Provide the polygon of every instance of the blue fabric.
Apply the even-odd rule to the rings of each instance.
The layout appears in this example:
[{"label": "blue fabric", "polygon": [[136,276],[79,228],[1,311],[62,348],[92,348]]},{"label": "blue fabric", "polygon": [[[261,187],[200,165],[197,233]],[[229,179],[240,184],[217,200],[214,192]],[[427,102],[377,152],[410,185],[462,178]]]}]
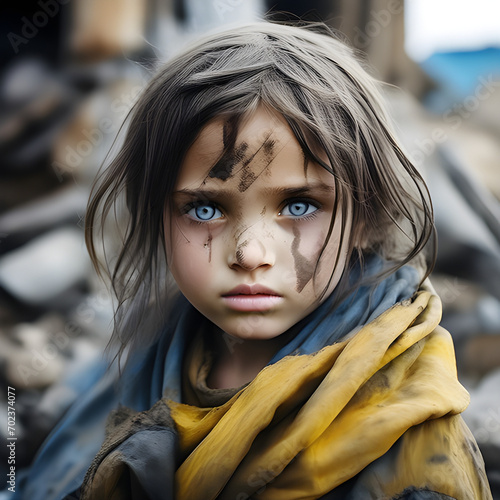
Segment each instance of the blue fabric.
[{"label": "blue fabric", "polygon": [[49,436],[37,455],[31,468],[18,474],[15,495],[8,492],[8,496],[0,498],[40,500],[59,499],[79,486],[93,457],[97,452],[104,437],[104,426],[107,414],[116,406],[115,391],[115,378],[113,371],[106,372],[107,365],[101,360],[89,370],[82,379],[82,393]]},{"label": "blue fabric", "polygon": [[[132,436],[116,448],[115,452],[122,456],[124,465],[128,468],[130,474],[128,487],[133,491],[134,487],[140,492],[136,497],[145,493],[148,499],[169,498],[174,498],[173,480],[175,472],[175,457],[176,435],[174,430],[170,428],[157,427],[143,430]],[[170,454],[170,460],[164,459]],[[147,462],[142,458],[147,456]]]},{"label": "blue fabric", "polygon": [[[186,344],[192,336],[207,320],[191,306],[184,297],[180,297],[170,321],[158,341],[150,348],[134,355],[124,371],[119,385],[116,384],[116,372],[106,372],[103,363],[87,375],[86,390],[47,439],[32,467],[19,482],[16,495],[2,498],[34,500],[58,500],[76,489],[82,482],[88,466],[99,450],[104,437],[105,422],[110,410],[122,404],[138,411],[147,410],[164,396],[181,402],[181,384],[182,362]],[[274,363],[286,355],[312,353],[354,331],[373,319],[396,303],[411,297],[418,287],[419,279],[417,271],[409,266],[405,266],[374,287],[360,287],[331,312],[332,302],[336,299],[334,294],[312,313],[298,324],[300,329],[290,342],[277,353],[270,363]],[[382,262],[373,258],[365,267],[365,271],[370,276],[382,271]]]}]

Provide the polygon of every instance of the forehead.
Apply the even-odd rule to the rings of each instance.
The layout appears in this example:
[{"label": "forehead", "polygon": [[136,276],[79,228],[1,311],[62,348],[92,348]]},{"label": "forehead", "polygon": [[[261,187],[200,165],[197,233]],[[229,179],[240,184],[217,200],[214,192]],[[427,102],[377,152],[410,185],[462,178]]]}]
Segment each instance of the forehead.
[{"label": "forehead", "polygon": [[234,188],[243,193],[252,188],[256,184],[264,183],[268,184],[299,183],[318,181],[333,185],[334,180],[331,174],[319,166],[307,161],[301,147],[289,126],[281,115],[260,107],[254,113],[243,118],[236,125],[235,120],[220,117],[213,120],[204,127],[187,153],[182,165],[177,182],[176,189],[194,189],[202,186],[209,187],[221,186]]}]

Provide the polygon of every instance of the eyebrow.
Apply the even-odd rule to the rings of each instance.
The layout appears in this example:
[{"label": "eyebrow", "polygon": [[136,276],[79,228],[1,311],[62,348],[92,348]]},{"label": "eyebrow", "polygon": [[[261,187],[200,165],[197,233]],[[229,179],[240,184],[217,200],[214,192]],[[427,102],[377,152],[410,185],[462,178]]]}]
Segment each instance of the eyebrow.
[{"label": "eyebrow", "polygon": [[[321,182],[315,182],[313,183],[301,186],[285,186],[264,188],[265,194],[273,196],[277,195],[291,197],[296,196],[313,195],[319,192],[322,194],[333,194],[335,190],[334,186],[330,186]],[[174,192],[173,195],[183,195],[195,198],[204,198],[208,199],[217,197],[232,198],[239,194],[235,190],[217,189],[181,189]]]}]

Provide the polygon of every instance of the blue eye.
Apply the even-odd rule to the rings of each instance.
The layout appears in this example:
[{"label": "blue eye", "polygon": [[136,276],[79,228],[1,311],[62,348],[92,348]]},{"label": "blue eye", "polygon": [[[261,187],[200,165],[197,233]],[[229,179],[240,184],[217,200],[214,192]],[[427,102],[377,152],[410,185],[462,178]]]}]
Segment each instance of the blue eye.
[{"label": "blue eye", "polygon": [[209,204],[200,204],[195,206],[186,213],[195,219],[201,221],[208,221],[220,218],[222,215],[221,211],[213,205]]},{"label": "blue eye", "polygon": [[287,204],[283,209],[280,214],[281,215],[296,217],[301,217],[312,214],[318,210],[318,207],[309,202],[303,201],[295,201]]}]

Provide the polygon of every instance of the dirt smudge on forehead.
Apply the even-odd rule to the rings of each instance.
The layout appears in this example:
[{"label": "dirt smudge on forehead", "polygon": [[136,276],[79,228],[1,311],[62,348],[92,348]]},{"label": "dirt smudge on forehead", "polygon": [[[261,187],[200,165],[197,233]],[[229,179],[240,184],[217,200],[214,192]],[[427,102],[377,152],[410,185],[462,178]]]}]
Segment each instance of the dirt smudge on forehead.
[{"label": "dirt smudge on forehead", "polygon": [[310,282],[313,277],[316,264],[315,260],[309,260],[299,252],[299,248],[301,240],[300,230],[295,226],[293,229],[294,239],[291,248],[291,252],[293,257],[296,276],[296,289],[298,293],[301,293],[305,286]]},{"label": "dirt smudge on forehead", "polygon": [[208,176],[212,178],[216,178],[225,181],[233,176],[233,168],[246,158],[246,152],[248,148],[248,144],[244,141],[238,146],[235,145],[237,137],[238,131],[237,125],[238,121],[237,117],[232,117],[223,124],[222,134],[223,150],[222,154],[220,157],[210,170]]},{"label": "dirt smudge on forehead", "polygon": [[[276,141],[270,138],[272,132],[269,132],[261,145],[254,154],[249,157],[242,162],[242,167],[240,170],[241,174],[238,188],[240,192],[246,191],[264,171],[266,171],[276,155],[274,154]],[[250,165],[255,159],[256,162],[259,156],[264,156],[260,162],[264,165],[257,173],[253,170]]]},{"label": "dirt smudge on forehead", "polygon": [[275,143],[276,143],[274,139],[270,139],[268,135],[268,137],[263,144],[263,151],[265,156],[268,157],[272,155],[274,151]]},{"label": "dirt smudge on forehead", "polygon": [[225,181],[233,176],[233,170],[241,161],[245,159],[245,154],[248,148],[248,144],[244,142],[235,148],[233,147],[227,150],[225,148],[222,155],[216,163],[211,169],[209,173],[209,177],[218,179]]},{"label": "dirt smudge on forehead", "polygon": [[249,164],[245,164],[241,170],[240,177],[240,181],[238,187],[238,191],[242,192],[246,191],[253,183],[257,178],[256,174],[250,169]]},{"label": "dirt smudge on forehead", "polygon": [[244,141],[236,145],[238,130],[236,118],[232,118],[224,123],[222,132],[223,152],[216,162],[211,168],[207,177],[214,178],[225,181],[237,175],[239,176],[237,189],[241,192],[245,192],[257,179],[262,173],[267,171],[270,164],[276,156],[276,147],[277,141],[271,138],[273,131],[267,131],[261,144],[253,153],[249,153],[249,144]]},{"label": "dirt smudge on forehead", "polygon": [[237,121],[236,117],[232,117],[224,123],[223,128],[223,145],[224,149],[229,149],[233,147],[235,143],[237,136]]}]

